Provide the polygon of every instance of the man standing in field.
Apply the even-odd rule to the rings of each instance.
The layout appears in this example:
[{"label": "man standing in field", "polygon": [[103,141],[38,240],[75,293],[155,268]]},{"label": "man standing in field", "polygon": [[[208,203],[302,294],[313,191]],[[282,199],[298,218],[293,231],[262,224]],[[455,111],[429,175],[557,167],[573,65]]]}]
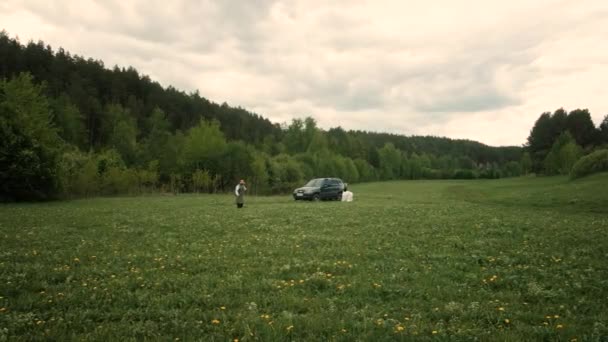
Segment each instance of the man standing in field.
[{"label": "man standing in field", "polygon": [[239,184],[236,186],[235,191],[236,200],[237,208],[242,208],[244,204],[244,194],[247,190],[244,180],[240,180]]}]

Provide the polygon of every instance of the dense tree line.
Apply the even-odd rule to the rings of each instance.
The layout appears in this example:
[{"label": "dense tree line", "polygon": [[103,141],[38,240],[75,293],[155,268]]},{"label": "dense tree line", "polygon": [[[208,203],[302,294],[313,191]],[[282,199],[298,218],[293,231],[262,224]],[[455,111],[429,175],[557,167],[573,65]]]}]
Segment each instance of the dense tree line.
[{"label": "dense tree line", "polygon": [[529,156],[531,170],[536,173],[550,175],[570,173],[574,165],[581,157],[597,150],[608,148],[608,116],[607,114],[597,128],[594,124],[590,112],[586,109],[576,109],[569,112],[561,108],[552,113],[548,112],[542,113],[535,123],[527,140],[526,149],[526,155]]},{"label": "dense tree line", "polygon": [[187,94],[170,86],[165,88],[131,68],[106,68],[101,61],[71,55],[62,49],[54,51],[42,42],[23,44],[2,32],[0,36],[0,127],[2,135],[0,166],[1,197],[8,199],[25,199],[155,191],[190,192],[225,192],[238,178],[247,178],[256,193],[284,193],[311,177],[338,176],[349,182],[398,179],[485,178],[516,176],[533,169],[519,147],[491,147],[474,141],[425,136],[408,136],[360,131],[347,131],[339,127],[322,131],[313,118],[295,119],[290,123],[279,125],[244,109],[214,103],[195,93]]}]

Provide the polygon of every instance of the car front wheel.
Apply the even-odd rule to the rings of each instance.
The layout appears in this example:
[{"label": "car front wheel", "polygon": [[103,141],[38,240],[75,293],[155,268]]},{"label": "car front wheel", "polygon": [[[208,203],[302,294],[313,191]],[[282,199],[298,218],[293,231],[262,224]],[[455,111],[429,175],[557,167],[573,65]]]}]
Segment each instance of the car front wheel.
[{"label": "car front wheel", "polygon": [[319,201],[320,201],[320,195],[318,194],[314,194],[312,198],[312,200],[316,202]]}]

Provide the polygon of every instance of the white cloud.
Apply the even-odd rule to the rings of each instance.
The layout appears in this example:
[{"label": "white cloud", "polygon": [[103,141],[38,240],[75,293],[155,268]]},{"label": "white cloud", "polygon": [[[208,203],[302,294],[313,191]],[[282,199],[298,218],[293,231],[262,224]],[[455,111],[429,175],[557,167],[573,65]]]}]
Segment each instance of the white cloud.
[{"label": "white cloud", "polygon": [[41,39],[55,47],[63,46],[68,51],[102,60],[108,65],[132,66],[162,83],[188,91],[198,90],[210,100],[245,107],[278,122],[305,115],[314,116],[322,127],[341,126],[347,129],[366,129],[396,133],[440,135],[478,140],[492,145],[524,143],[531,127],[540,113],[558,108],[589,108],[597,124],[608,111],[604,99],[608,98],[605,82],[608,71],[608,3],[602,0],[578,1],[551,0],[502,2],[482,0],[444,1],[270,1],[175,1],[170,4],[158,1],[75,1],[9,0],[0,5],[0,22],[11,35],[19,35],[22,40]]}]

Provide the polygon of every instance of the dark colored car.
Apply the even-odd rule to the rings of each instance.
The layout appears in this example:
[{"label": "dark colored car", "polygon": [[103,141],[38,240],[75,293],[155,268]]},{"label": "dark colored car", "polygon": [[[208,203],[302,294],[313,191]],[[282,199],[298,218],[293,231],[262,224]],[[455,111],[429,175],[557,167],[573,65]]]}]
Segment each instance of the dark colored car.
[{"label": "dark colored car", "polygon": [[344,190],[345,186],[341,179],[335,178],[317,178],[309,181],[307,184],[300,188],[294,190],[293,194],[294,200],[341,200],[342,194]]}]

